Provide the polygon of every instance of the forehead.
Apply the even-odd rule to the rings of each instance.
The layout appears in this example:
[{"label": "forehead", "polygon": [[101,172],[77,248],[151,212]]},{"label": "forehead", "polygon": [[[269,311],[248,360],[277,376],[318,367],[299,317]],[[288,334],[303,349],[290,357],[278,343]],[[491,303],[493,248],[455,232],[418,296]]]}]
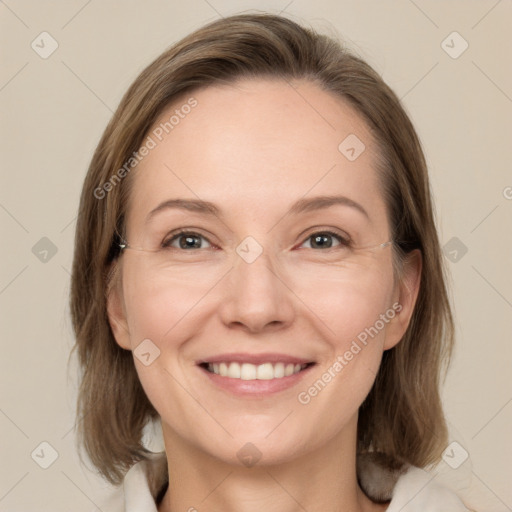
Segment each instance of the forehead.
[{"label": "forehead", "polygon": [[250,205],[254,215],[267,213],[275,206],[286,206],[307,195],[343,194],[358,202],[363,202],[375,208],[383,207],[378,177],[375,171],[376,145],[362,117],[345,101],[310,82],[287,82],[283,80],[245,79],[229,85],[215,85],[196,90],[169,105],[160,115],[148,133],[155,145],[136,167],[131,178],[133,182],[128,218],[138,218],[163,200],[184,197],[219,202],[235,213]]}]

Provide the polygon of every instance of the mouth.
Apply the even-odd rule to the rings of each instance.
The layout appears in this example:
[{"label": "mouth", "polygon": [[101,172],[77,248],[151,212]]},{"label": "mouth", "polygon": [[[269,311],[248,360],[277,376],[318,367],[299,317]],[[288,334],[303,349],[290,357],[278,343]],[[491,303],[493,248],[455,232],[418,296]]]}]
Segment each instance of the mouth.
[{"label": "mouth", "polygon": [[230,394],[245,398],[264,398],[270,395],[296,386],[317,363],[300,358],[291,357],[280,354],[262,354],[258,355],[244,354],[227,354],[196,362],[197,366],[208,380],[214,387]]},{"label": "mouth", "polygon": [[226,361],[226,362],[215,363],[205,362],[198,365],[210,373],[226,378],[237,379],[248,381],[255,380],[265,380],[282,379],[300,373],[316,363],[312,362],[303,364],[278,362],[276,363],[267,362],[260,364],[243,363]]}]

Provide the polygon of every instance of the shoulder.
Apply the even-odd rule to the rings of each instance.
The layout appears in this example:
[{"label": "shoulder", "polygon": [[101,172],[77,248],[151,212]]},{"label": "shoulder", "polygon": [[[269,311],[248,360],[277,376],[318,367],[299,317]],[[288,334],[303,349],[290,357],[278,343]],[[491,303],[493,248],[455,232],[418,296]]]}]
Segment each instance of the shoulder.
[{"label": "shoulder", "polygon": [[440,512],[448,510],[451,512],[472,512],[465,505],[457,494],[457,493],[440,482],[436,480],[436,474],[428,472],[420,468],[411,465],[406,472],[400,476],[394,488],[390,504],[386,512]]},{"label": "shoulder", "polygon": [[372,453],[368,454],[358,454],[357,467],[359,484],[369,498],[378,503],[389,502],[386,512],[443,512],[447,510],[451,512],[473,512],[464,503],[455,491],[443,482],[442,477],[436,472],[430,472],[413,465],[395,466],[382,455]]},{"label": "shoulder", "polygon": [[126,474],[123,483],[125,507],[123,512],[157,512],[156,500],[161,489],[167,484],[166,475],[166,467],[167,461],[164,453],[155,453],[148,457],[148,460],[139,461],[132,466]]}]

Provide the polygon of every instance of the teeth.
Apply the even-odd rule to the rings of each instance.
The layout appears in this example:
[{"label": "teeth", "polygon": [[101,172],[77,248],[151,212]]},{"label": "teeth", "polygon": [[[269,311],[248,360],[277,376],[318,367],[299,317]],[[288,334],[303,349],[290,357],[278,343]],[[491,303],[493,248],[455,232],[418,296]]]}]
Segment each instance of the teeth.
[{"label": "teeth", "polygon": [[284,363],[276,363],[274,366],[274,378],[281,378],[285,376],[285,367]]},{"label": "teeth", "polygon": [[293,374],[294,372],[294,365],[290,363],[291,364],[287,364],[285,368],[285,376],[289,376]]},{"label": "teeth", "polygon": [[267,363],[257,366],[256,377],[259,380],[269,380],[274,378],[274,368],[272,364],[270,363]]},{"label": "teeth", "polygon": [[227,377],[234,378],[241,378],[241,372],[240,365],[237,363],[231,363],[228,367]]},{"label": "teeth", "polygon": [[257,377],[257,367],[254,365],[245,363],[241,365],[241,371],[240,369],[241,376],[239,377],[243,380],[255,380]]},{"label": "teeth", "polygon": [[304,369],[308,365],[294,364],[290,363],[285,365],[284,363],[266,363],[259,365],[255,365],[248,363],[244,363],[240,364],[236,362],[229,363],[225,362],[219,363],[208,363],[208,371],[214,373],[223,377],[236,378],[243,380],[268,380],[286,377],[297,373]]},{"label": "teeth", "polygon": [[219,374],[224,377],[228,376],[228,365],[225,363],[220,363],[219,366]]}]

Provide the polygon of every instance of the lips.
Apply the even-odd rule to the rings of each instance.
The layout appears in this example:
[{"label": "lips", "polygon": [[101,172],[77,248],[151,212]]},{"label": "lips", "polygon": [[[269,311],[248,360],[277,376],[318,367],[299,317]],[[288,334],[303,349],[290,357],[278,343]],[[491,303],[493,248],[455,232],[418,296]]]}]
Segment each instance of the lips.
[{"label": "lips", "polygon": [[226,354],[209,357],[207,360],[198,361],[197,364],[212,374],[225,378],[232,379],[238,379],[248,381],[281,379],[295,375],[315,364],[313,361],[284,354],[245,354],[239,353],[237,354]]}]

